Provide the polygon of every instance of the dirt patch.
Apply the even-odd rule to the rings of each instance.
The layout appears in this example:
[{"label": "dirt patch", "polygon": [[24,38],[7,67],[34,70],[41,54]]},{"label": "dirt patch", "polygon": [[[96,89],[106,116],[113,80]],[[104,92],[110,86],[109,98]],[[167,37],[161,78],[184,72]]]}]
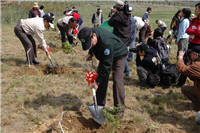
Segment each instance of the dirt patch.
[{"label": "dirt patch", "polygon": [[49,65],[44,65],[32,66],[31,64],[30,68],[28,67],[19,67],[15,68],[14,73],[16,76],[28,74],[26,75],[45,75],[54,74],[61,75],[65,74],[69,75],[78,74],[76,73],[86,74],[87,72],[87,68],[80,68],[78,69],[73,67],[69,67],[61,65],[52,67],[47,66]]},{"label": "dirt patch", "polygon": [[[49,45],[50,49],[50,52],[55,53],[59,51],[62,51],[62,48],[61,47],[59,48],[54,45],[50,44],[52,45]],[[40,45],[38,45],[37,50],[42,50],[42,46]]]}]

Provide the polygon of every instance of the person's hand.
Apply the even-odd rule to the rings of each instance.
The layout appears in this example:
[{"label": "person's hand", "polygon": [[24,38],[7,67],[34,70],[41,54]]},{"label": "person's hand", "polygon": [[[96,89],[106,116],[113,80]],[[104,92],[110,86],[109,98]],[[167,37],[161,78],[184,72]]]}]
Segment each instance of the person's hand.
[{"label": "person's hand", "polygon": [[46,51],[46,55],[49,59],[50,55],[49,51]]},{"label": "person's hand", "polygon": [[98,83],[95,81],[94,81],[91,86],[91,90],[93,87],[95,90],[96,92],[98,88]]},{"label": "person's hand", "polygon": [[139,43],[135,45],[135,48],[141,44],[142,43]]},{"label": "person's hand", "polygon": [[85,56],[85,57],[87,61],[91,61],[92,60],[92,56],[94,55],[89,54]]},{"label": "person's hand", "polygon": [[183,57],[185,53],[185,51],[179,51],[179,57],[182,58],[183,58]]}]

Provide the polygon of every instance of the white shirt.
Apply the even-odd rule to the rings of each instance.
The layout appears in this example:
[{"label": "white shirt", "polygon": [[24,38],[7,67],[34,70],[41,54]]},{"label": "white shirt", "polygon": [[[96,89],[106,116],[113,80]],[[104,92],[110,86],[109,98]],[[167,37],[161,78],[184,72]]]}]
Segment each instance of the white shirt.
[{"label": "white shirt", "polygon": [[43,18],[37,17],[34,18],[22,19],[21,20],[21,24],[20,24],[22,28],[25,32],[28,35],[32,35],[34,34],[38,40],[40,44],[44,50],[45,51],[47,51],[46,44],[45,39],[44,41],[43,31],[45,30]]},{"label": "white shirt", "polygon": [[161,27],[167,27],[167,26],[162,20],[158,20],[158,26]]},{"label": "white shirt", "polygon": [[145,24],[141,17],[134,16],[135,21],[136,21],[135,25],[136,25],[137,30],[140,30]]},{"label": "white shirt", "polygon": [[74,16],[64,16],[64,17],[59,19],[57,22],[57,24],[58,24],[63,27],[64,27],[63,23],[64,23],[68,24],[69,20]]},{"label": "white shirt", "polygon": [[41,17],[43,17],[45,14],[43,10],[39,9]]}]

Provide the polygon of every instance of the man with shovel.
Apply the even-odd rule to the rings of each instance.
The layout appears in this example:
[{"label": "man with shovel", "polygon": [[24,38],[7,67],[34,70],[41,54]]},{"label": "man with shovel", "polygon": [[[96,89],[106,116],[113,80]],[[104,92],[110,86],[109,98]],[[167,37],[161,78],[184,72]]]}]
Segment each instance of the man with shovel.
[{"label": "man with shovel", "polygon": [[47,46],[45,40],[44,41],[43,30],[44,32],[45,28],[49,28],[50,26],[53,28],[54,28],[53,24],[54,18],[50,17],[41,18],[37,17],[33,18],[23,19],[21,19],[21,21],[14,29],[14,31],[17,37],[19,38],[23,45],[27,55],[27,59],[31,65],[34,65],[41,64],[34,59],[37,57],[36,49],[36,45],[35,40],[30,36],[34,34],[38,40],[40,44],[44,50],[48,58],[50,58],[50,54],[48,50],[47,51]]},{"label": "man with shovel", "polygon": [[89,61],[91,60],[93,55],[99,60],[98,71],[97,69],[98,76],[95,81],[95,82],[92,83],[91,88],[93,88],[96,90],[97,104],[97,105],[101,106],[105,106],[106,102],[106,95],[109,78],[109,75],[112,68],[113,74],[113,89],[114,105],[115,107],[119,107],[119,111],[118,116],[123,119],[123,113],[125,109],[125,93],[124,89],[123,76],[125,65],[126,57],[128,53],[128,51],[126,45],[115,35],[99,27],[90,28],[86,27],[84,27],[84,28],[80,30],[78,37],[82,43],[82,46],[83,50],[89,50],[89,52],[87,56],[86,55],[86,60]]}]

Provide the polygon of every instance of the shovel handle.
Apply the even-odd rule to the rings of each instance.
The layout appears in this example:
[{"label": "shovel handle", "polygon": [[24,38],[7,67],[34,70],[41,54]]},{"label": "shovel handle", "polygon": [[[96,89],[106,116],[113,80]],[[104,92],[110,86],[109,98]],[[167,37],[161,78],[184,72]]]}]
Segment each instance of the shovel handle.
[{"label": "shovel handle", "polygon": [[96,96],[96,92],[94,88],[92,88],[93,94],[94,106],[94,107],[97,112],[98,109]]},{"label": "shovel handle", "polygon": [[96,92],[94,88],[92,88],[93,94],[93,96],[96,96]]},{"label": "shovel handle", "polygon": [[52,65],[53,63],[51,57],[52,56],[48,56],[48,57],[50,61]]}]

